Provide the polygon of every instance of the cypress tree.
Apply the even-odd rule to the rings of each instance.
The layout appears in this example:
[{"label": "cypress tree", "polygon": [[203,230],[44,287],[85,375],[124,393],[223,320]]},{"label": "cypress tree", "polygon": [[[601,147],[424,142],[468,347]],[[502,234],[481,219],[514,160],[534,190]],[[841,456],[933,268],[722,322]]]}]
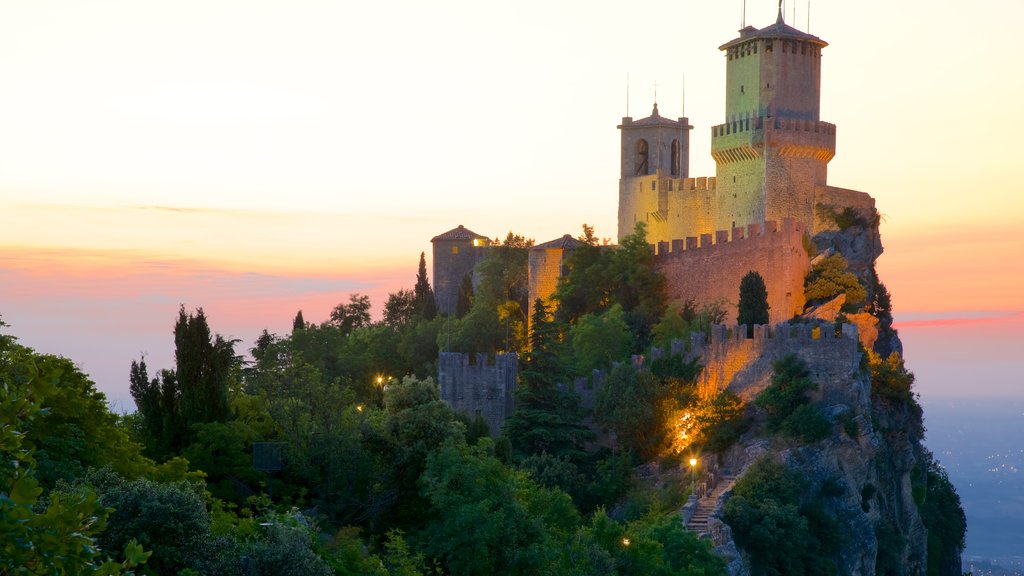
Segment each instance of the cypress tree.
[{"label": "cypress tree", "polygon": [[235,356],[233,346],[234,342],[224,340],[221,336],[212,337],[204,312],[200,307],[194,315],[187,313],[182,305],[174,331],[176,348],[175,352],[176,368],[175,373],[180,394],[180,415],[186,430],[190,424],[225,421],[229,414],[227,386]]},{"label": "cypress tree", "polygon": [[293,321],[293,332],[306,329],[306,324],[303,317],[301,308],[297,313]]},{"label": "cypress tree", "polygon": [[748,338],[753,336],[753,324],[769,324],[769,313],[768,296],[763,277],[755,271],[749,271],[741,280],[739,290],[739,298],[737,322],[748,326]]},{"label": "cypress tree", "polygon": [[433,291],[428,280],[425,261],[425,253],[421,252],[414,291],[417,313],[426,320],[432,320],[437,314],[437,307]]}]

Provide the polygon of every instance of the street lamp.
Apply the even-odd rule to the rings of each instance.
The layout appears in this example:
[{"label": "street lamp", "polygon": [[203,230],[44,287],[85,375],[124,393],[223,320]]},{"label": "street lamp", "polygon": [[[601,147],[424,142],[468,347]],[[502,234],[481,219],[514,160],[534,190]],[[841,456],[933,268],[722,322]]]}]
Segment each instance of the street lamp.
[{"label": "street lamp", "polygon": [[697,458],[691,458],[689,461],[691,468],[691,496],[695,496],[695,470],[697,462]]}]

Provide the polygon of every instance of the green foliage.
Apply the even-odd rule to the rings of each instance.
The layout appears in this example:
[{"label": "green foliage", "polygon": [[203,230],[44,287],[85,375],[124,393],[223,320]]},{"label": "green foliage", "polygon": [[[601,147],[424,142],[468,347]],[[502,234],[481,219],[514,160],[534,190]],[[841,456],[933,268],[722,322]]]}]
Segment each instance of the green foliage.
[{"label": "green foliage", "polygon": [[784,433],[795,438],[799,438],[808,444],[828,437],[832,431],[832,425],[820,410],[809,404],[805,404],[798,407],[788,416],[782,422],[781,428]]},{"label": "green foliage", "polygon": [[[12,337],[0,333],[0,451],[4,456],[0,469],[0,574],[68,574],[101,575],[132,574],[131,569],[145,562],[149,554],[132,539],[122,547],[107,550],[124,550],[125,560],[120,563],[106,559],[104,549],[97,542],[97,537],[105,528],[109,511],[100,504],[94,490],[82,489],[67,493],[51,493],[45,504],[39,500],[43,490],[35,475],[35,451],[28,432],[39,419],[48,416],[45,406],[48,398],[58,394],[63,386],[64,370],[63,359],[40,355],[28,348],[18,345]],[[72,382],[79,379],[80,374],[70,373]],[[105,418],[99,418],[99,426],[104,423]],[[87,440],[82,447],[89,448]]]},{"label": "green foliage", "polygon": [[305,329],[307,325],[303,317],[302,310],[300,309],[293,320],[293,332]]},{"label": "green foliage", "polygon": [[551,319],[546,304],[539,299],[535,302],[531,325],[531,349],[521,364],[520,381],[517,390],[517,409],[505,423],[504,434],[510,439],[515,456],[519,458],[544,453],[579,464],[584,445],[593,435],[582,423],[584,415],[576,395],[558,388],[558,384],[567,380],[567,372],[561,358],[563,347],[559,341],[557,329]]},{"label": "green foliage", "polygon": [[474,301],[474,294],[473,283],[471,277],[467,275],[462,278],[457,295],[457,299],[455,313],[456,318],[463,318],[469,312],[473,305]]},{"label": "green foliage", "polygon": [[195,482],[158,483],[144,478],[128,481],[107,469],[92,471],[76,485],[63,485],[56,491],[63,495],[91,489],[97,491],[101,505],[113,510],[108,519],[106,529],[99,535],[98,544],[108,550],[122,549],[134,540],[153,553],[147,563],[147,569],[160,574],[172,575],[185,568],[193,568],[205,557],[210,536],[210,516],[205,506],[203,484]]},{"label": "green foliage", "polygon": [[577,371],[586,375],[593,369],[610,367],[612,362],[627,359],[635,344],[633,333],[625,322],[622,305],[616,304],[600,315],[590,314],[582,316],[572,330],[571,340]]},{"label": "green foliage", "polygon": [[839,210],[832,206],[819,203],[816,207],[819,217],[830,220],[842,231],[854,226],[865,228],[878,225],[881,216],[875,211],[869,216],[850,206],[846,206]]},{"label": "green foliage", "polygon": [[278,518],[267,526],[263,537],[246,543],[239,551],[249,559],[250,567],[258,574],[289,576],[332,576],[333,572],[326,562],[312,550],[313,535],[308,528],[286,518]]},{"label": "green foliage", "polygon": [[766,411],[769,430],[779,430],[792,437],[801,439],[805,442],[813,442],[826,438],[831,432],[831,424],[818,409],[809,404],[808,393],[819,387],[810,380],[805,364],[794,355],[789,355],[773,364],[774,372],[771,385],[759,394],[755,401],[756,405]]},{"label": "green foliage", "polygon": [[421,493],[430,503],[431,518],[422,536],[431,555],[441,560],[452,575],[503,573],[540,573],[555,553],[551,541],[557,533],[571,533],[579,523],[579,517],[567,494],[538,487],[525,473],[510,470],[488,453],[493,443],[484,439],[475,447],[447,445],[431,453],[420,481]]},{"label": "green foliage", "polygon": [[624,320],[635,335],[634,350],[638,351],[650,345],[653,336],[652,328],[661,318],[666,308],[665,280],[654,265],[654,256],[647,242],[645,224],[638,223],[633,234],[622,239],[617,250],[598,246],[591,227],[584,225],[583,245],[575,249],[567,260],[568,274],[562,276],[553,298],[559,303],[555,320],[569,325],[576,324],[579,319],[588,314],[601,314],[617,303],[621,306]]},{"label": "green foliage", "polygon": [[217,422],[194,425],[195,441],[184,450],[183,454],[192,468],[203,471],[206,475],[207,488],[218,498],[241,503],[248,494],[239,491],[238,483],[242,483],[248,486],[257,486],[262,479],[262,474],[253,469],[251,449],[252,443],[261,439],[258,431],[243,421],[236,420],[228,422]]},{"label": "green foliage", "polygon": [[939,576],[945,573],[945,567],[952,565],[959,565],[958,561],[964,547],[967,527],[966,519],[959,497],[946,472],[937,462],[929,458],[927,469],[927,490],[923,505],[919,506],[922,520],[928,531],[928,556],[927,575],[932,576]]},{"label": "green foliage", "polygon": [[900,404],[917,405],[911,390],[915,379],[913,374],[905,368],[903,360],[898,353],[894,352],[884,360],[873,354],[869,354],[869,364],[871,372],[872,390],[872,395],[881,400]]},{"label": "green foliage", "polygon": [[368,326],[371,320],[370,313],[371,304],[368,296],[357,293],[350,294],[348,304],[340,303],[331,311],[330,318],[330,324],[339,329],[343,335],[350,335],[355,329]]},{"label": "green foliage", "polygon": [[765,325],[769,323],[769,313],[768,296],[763,277],[756,272],[750,271],[741,279],[739,290],[738,310],[737,323],[748,325],[748,337],[752,337],[753,325]]},{"label": "green foliage", "polygon": [[187,313],[182,305],[174,329],[176,366],[174,371],[162,370],[156,378],[150,381],[144,359],[132,363],[130,374],[130,390],[142,420],[142,429],[148,453],[159,461],[180,453],[192,438],[191,425],[201,423],[226,421],[229,417],[228,392],[230,386],[236,379],[240,362],[234,351],[235,341],[226,340],[219,335],[212,336],[204,313],[201,308],[194,313]]},{"label": "green foliage", "polygon": [[416,279],[413,292],[416,305],[417,314],[425,320],[429,321],[434,319],[437,315],[437,309],[435,297],[426,272],[425,253],[421,251]]},{"label": "green foliage", "polygon": [[620,445],[641,459],[651,458],[659,452],[665,439],[664,423],[659,420],[659,403],[671,392],[649,370],[638,370],[629,363],[624,363],[613,368],[604,385],[598,392],[594,409],[595,421],[615,432]]},{"label": "green foliage", "polygon": [[723,575],[727,574],[723,560],[713,553],[707,544],[698,540],[694,534],[686,530],[674,514],[651,515],[624,525],[616,522],[600,510],[593,515],[590,529],[594,539],[614,560],[616,574],[623,576],[667,576],[688,574]]},{"label": "green foliage", "polygon": [[384,306],[383,319],[383,323],[388,326],[394,328],[402,328],[412,323],[418,319],[417,308],[417,304],[414,292],[407,289],[401,289],[397,292],[389,294],[388,298]]},{"label": "green foliage", "polygon": [[676,305],[669,308],[662,317],[661,321],[652,329],[654,345],[666,350],[670,348],[672,340],[680,339],[686,341],[688,346],[690,334],[710,334],[711,325],[723,323],[727,314],[725,301],[718,301],[703,305],[698,309],[696,305],[692,300],[688,300],[680,307]]},{"label": "green foliage", "polygon": [[702,432],[698,442],[704,450],[715,453],[722,453],[731,446],[750,428],[751,420],[744,415],[744,405],[738,396],[725,389],[709,402],[704,410],[699,412],[698,419]]},{"label": "green foliage", "polygon": [[804,287],[806,301],[809,303],[829,300],[840,294],[845,294],[846,298],[844,309],[849,310],[853,309],[864,302],[867,297],[867,291],[861,284],[856,275],[848,271],[848,264],[841,254],[836,253],[823,259],[812,267],[805,280]]},{"label": "green foliage", "polygon": [[841,542],[838,536],[838,523],[815,502],[805,500],[807,486],[805,480],[797,473],[767,458],[755,462],[735,484],[732,497],[727,501],[723,511],[723,520],[731,526],[736,543],[751,555],[755,569],[761,573],[794,575],[835,574],[837,570],[837,557]]}]

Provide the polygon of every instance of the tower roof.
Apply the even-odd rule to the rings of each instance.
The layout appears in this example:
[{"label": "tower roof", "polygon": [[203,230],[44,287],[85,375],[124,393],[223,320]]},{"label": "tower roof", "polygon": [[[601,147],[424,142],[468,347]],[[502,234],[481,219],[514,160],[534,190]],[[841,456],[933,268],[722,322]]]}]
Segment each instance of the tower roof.
[{"label": "tower roof", "polygon": [[460,224],[459,226],[442,234],[436,236],[431,239],[431,242],[440,241],[466,241],[479,239],[488,240],[487,237],[476,233],[469,230]]},{"label": "tower roof", "polygon": [[678,121],[660,116],[656,102],[655,101],[651,116],[630,123],[631,126],[652,126],[661,125],[675,127],[679,127],[683,126],[683,122]]},{"label": "tower roof", "polygon": [[719,47],[720,50],[725,50],[731,47],[755,38],[762,38],[799,40],[809,42],[824,47],[828,45],[828,43],[816,36],[806,33],[786,24],[780,10],[776,23],[759,30],[751,26],[748,26],[739,31],[740,36]]},{"label": "tower roof", "polygon": [[533,246],[531,249],[567,249],[572,250],[584,244],[583,242],[575,238],[569,234],[566,234],[561,237],[544,243]]}]

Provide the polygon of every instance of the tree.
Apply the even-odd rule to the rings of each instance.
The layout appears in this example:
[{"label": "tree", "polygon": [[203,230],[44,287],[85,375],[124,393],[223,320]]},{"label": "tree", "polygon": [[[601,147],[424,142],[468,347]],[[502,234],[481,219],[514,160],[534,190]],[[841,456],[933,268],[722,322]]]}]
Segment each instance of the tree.
[{"label": "tree", "polygon": [[856,275],[848,271],[848,264],[841,254],[836,253],[825,258],[811,267],[804,284],[805,298],[808,303],[817,302],[828,300],[840,294],[845,294],[846,299],[844,309],[849,310],[854,309],[865,301],[867,297],[867,291],[859,281]]},{"label": "tree", "polygon": [[293,332],[295,331],[302,330],[306,328],[306,323],[303,317],[301,308],[297,313],[293,321]]},{"label": "tree", "polygon": [[472,308],[475,300],[472,279],[467,275],[462,278],[459,289],[455,313],[456,318],[462,318],[466,316]]},{"label": "tree", "polygon": [[633,333],[625,321],[622,305],[616,304],[602,314],[588,314],[580,318],[572,331],[572,347],[578,371],[586,375],[593,369],[610,367],[611,363],[627,359],[635,344]]},{"label": "tree", "polygon": [[369,325],[371,320],[370,313],[371,304],[368,296],[357,293],[350,294],[349,304],[338,304],[332,311],[330,317],[330,324],[339,329],[343,335],[348,335],[352,333],[354,329],[364,327]]},{"label": "tree", "polygon": [[741,280],[739,288],[739,294],[737,324],[747,325],[748,338],[753,336],[753,325],[765,325],[769,323],[769,314],[768,295],[763,277],[755,271],[749,271]]},{"label": "tree", "polygon": [[230,415],[228,403],[228,384],[237,361],[234,351],[234,344],[238,341],[228,341],[217,335],[213,338],[202,308],[198,309],[195,314],[186,314],[183,305],[179,311],[179,318],[174,330],[176,367],[175,374],[180,392],[180,414],[185,428],[196,423],[225,421]]},{"label": "tree", "polygon": [[385,325],[395,328],[401,328],[409,325],[413,323],[417,316],[417,304],[415,294],[413,291],[406,289],[400,289],[398,292],[390,294],[384,306],[383,321]]},{"label": "tree", "polygon": [[414,290],[414,294],[417,312],[421,317],[427,320],[432,320],[437,314],[437,307],[435,297],[427,276],[425,257],[425,253],[421,252]]},{"label": "tree", "polygon": [[504,434],[509,438],[518,458],[544,453],[552,457],[568,459],[574,468],[584,454],[584,444],[594,436],[582,423],[584,415],[577,395],[558,388],[557,384],[564,382],[568,375],[561,358],[561,347],[556,328],[550,316],[549,307],[540,299],[536,299],[531,322],[531,348],[521,365],[520,384],[517,390],[517,404],[515,412],[505,422]]},{"label": "tree", "polygon": [[750,553],[755,568],[759,573],[803,575],[836,573],[838,553],[841,543],[837,522],[816,503],[808,499],[807,482],[800,474],[766,457],[755,462],[735,484],[732,497],[726,502],[723,512],[723,519],[732,529],[737,544]]},{"label": "tree", "polygon": [[30,432],[39,419],[46,416],[45,403],[61,388],[64,369],[31,349],[18,345],[13,337],[0,334],[0,447],[4,460],[0,468],[0,574],[69,574],[100,575],[131,574],[130,568],[146,561],[148,554],[132,539],[123,548],[127,560],[120,564],[106,558],[109,551],[97,544],[97,537],[104,530],[110,511],[99,502],[96,493],[88,488],[65,493],[51,493],[44,503],[40,501],[43,489],[36,477],[36,450]]},{"label": "tree", "polygon": [[162,370],[150,380],[144,358],[138,362],[132,361],[130,373],[130,392],[136,404],[141,425],[141,438],[145,444],[147,455],[157,460],[179,453],[185,442],[185,427],[180,414],[180,393],[174,371]]}]

